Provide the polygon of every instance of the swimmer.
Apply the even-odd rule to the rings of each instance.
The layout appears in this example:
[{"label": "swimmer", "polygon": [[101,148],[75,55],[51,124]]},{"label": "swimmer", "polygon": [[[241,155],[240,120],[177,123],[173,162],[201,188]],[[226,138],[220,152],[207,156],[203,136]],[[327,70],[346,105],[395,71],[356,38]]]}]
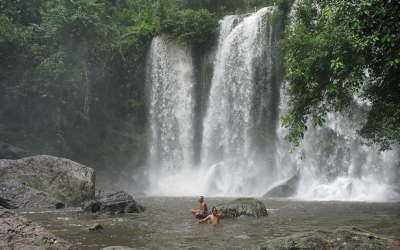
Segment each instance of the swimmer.
[{"label": "swimmer", "polygon": [[208,221],[206,220],[210,220],[210,223],[213,224],[219,224],[219,221],[221,217],[224,217],[224,215],[219,208],[215,207],[212,210],[212,214],[201,220],[196,223],[202,223]]}]

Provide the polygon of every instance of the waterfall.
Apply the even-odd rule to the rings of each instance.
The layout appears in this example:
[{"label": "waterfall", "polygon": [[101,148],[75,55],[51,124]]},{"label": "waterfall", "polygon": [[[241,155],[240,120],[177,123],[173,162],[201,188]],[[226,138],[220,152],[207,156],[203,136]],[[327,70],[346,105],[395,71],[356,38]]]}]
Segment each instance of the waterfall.
[{"label": "waterfall", "polygon": [[[154,37],[150,47],[149,58],[147,69],[147,76],[149,116],[149,155],[148,164],[149,168],[147,172],[150,183],[157,183],[157,187],[156,192],[172,191],[179,190],[183,185],[177,180],[186,170],[190,170],[193,164],[193,160],[194,151],[193,147],[194,109],[194,90],[195,84],[193,60],[190,56],[190,50],[169,39],[164,36]],[[179,186],[171,188],[175,183]],[[175,195],[172,192],[166,194]]]},{"label": "waterfall", "polygon": [[[272,128],[276,128],[277,120],[275,109],[276,109],[279,92],[276,85],[282,82],[281,66],[279,61],[275,60],[277,49],[275,44],[279,30],[274,29],[268,22],[268,17],[275,8],[265,8],[247,17],[229,16],[222,19],[217,51],[214,64],[214,74],[212,79],[207,110],[203,124],[203,132],[201,166],[204,172],[211,166],[214,166],[212,177],[208,182],[208,193],[238,195],[254,195],[259,190],[266,189],[275,169],[275,165],[272,148],[274,147],[276,135],[273,130],[267,137],[267,126],[272,123]],[[280,67],[275,67],[274,63]]]},{"label": "waterfall", "polygon": [[[271,189],[284,183],[294,176],[300,177],[295,198],[324,200],[400,200],[399,194],[395,192],[399,187],[399,149],[380,153],[373,147],[364,146],[355,132],[364,120],[363,110],[369,106],[355,98],[352,106],[347,112],[340,114],[330,113],[324,126],[309,130],[301,144],[292,154],[288,153],[291,145],[284,141],[285,129],[280,127],[279,117],[287,110],[287,98],[284,94],[282,55],[277,45],[283,30],[283,22],[270,17],[277,7],[265,7],[254,13],[242,16],[230,15],[221,20],[215,52],[209,52],[207,57],[212,59],[213,72],[209,83],[195,73],[201,71],[195,63],[190,49],[162,36],[154,38],[149,51],[146,84],[148,89],[149,129],[149,150],[144,179],[148,185],[146,191],[150,194],[176,196],[195,195],[222,196],[261,196]],[[199,85],[210,87],[199,94]],[[196,109],[196,105],[201,105],[201,109]]]}]

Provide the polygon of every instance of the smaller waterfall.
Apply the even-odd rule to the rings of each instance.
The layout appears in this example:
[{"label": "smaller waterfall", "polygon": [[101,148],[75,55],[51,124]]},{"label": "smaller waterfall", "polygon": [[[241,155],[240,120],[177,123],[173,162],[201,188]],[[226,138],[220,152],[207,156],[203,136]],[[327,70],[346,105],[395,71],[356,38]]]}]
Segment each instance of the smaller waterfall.
[{"label": "smaller waterfall", "polygon": [[[367,201],[386,201],[399,199],[399,194],[395,192],[399,175],[398,167],[400,163],[399,152],[398,148],[387,152],[380,152],[374,147],[363,145],[361,139],[356,133],[360,125],[365,119],[363,110],[369,106],[355,98],[353,104],[348,110],[341,113],[330,113],[323,127],[314,128],[309,124],[310,130],[305,134],[305,138],[296,150],[294,154],[289,156],[283,151],[280,155],[281,173],[286,173],[286,179],[295,173],[301,176],[297,198],[316,200],[344,200]],[[287,100],[283,99],[280,112],[284,112]],[[285,132],[281,127],[279,133],[282,143]]]},{"label": "smaller waterfall", "polygon": [[[194,155],[193,142],[194,133],[193,129],[194,105],[194,88],[195,84],[193,60],[189,48],[179,45],[176,41],[172,41],[163,36],[153,38],[149,54],[149,59],[147,67],[147,80],[146,84],[148,87],[149,125],[150,143],[148,163],[148,174],[149,182],[155,185],[153,186],[155,193],[164,193],[168,195],[179,195],[169,192],[181,189],[185,180],[178,180],[184,172],[192,169]],[[179,183],[179,188],[173,185]]]}]

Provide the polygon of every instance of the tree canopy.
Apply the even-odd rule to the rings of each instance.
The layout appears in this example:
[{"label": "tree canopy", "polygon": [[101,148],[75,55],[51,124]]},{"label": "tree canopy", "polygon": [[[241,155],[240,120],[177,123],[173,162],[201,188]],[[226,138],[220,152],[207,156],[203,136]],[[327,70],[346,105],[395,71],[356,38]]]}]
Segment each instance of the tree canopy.
[{"label": "tree canopy", "polygon": [[285,52],[285,63],[288,83],[287,94],[289,98],[289,111],[282,119],[282,125],[290,129],[286,138],[297,145],[307,129],[309,118],[313,126],[321,126],[325,120],[328,112],[342,111],[348,107],[355,95],[369,103],[370,107],[366,112],[367,119],[358,133],[371,144],[378,144],[381,150],[388,150],[395,143],[400,141],[400,129],[398,125],[400,121],[400,102],[398,97],[400,93],[400,85],[398,80],[400,61],[400,19],[400,4],[396,1],[364,0],[325,0],[319,1],[305,0],[299,2],[291,24],[285,29],[286,37],[282,42],[282,47]]}]

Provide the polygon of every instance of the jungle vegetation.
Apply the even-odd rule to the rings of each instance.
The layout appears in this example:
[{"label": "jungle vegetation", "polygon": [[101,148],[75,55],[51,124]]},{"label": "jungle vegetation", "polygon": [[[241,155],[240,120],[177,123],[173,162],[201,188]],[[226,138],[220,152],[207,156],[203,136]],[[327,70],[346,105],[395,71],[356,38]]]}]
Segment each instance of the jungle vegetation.
[{"label": "jungle vegetation", "polygon": [[[47,154],[68,158],[99,170],[140,164],[146,154],[146,122],[144,70],[146,51],[153,37],[164,32],[188,46],[207,48],[212,46],[219,20],[223,15],[253,11],[255,7],[277,4],[286,14],[294,0],[53,0],[0,0],[0,141],[40,154]],[[314,126],[322,125],[328,112],[345,110],[355,94],[372,104],[366,115],[368,120],[358,132],[371,143],[379,145],[382,150],[390,149],[392,144],[398,142],[400,137],[399,92],[400,34],[399,1],[361,0],[301,0],[298,5],[294,22],[287,26],[282,46],[284,51],[290,101],[289,113],[282,119],[282,125],[289,128],[287,139],[298,145],[306,130],[309,119]]]},{"label": "jungle vegetation", "polygon": [[369,104],[370,108],[365,110],[366,121],[357,132],[364,139],[366,144],[376,146],[382,151],[391,149],[393,145],[400,141],[400,46],[400,1],[360,0],[301,0],[297,6],[292,24],[286,27],[286,37],[281,43],[285,53],[285,62],[288,84],[287,93],[289,97],[289,112],[282,119],[282,125],[289,129],[286,139],[293,142],[295,146],[299,144],[309,126],[320,126],[325,122],[328,112],[340,112],[347,109],[355,96]]},{"label": "jungle vegetation", "polygon": [[254,6],[271,5],[272,1],[262,0],[91,0],[0,0],[0,142],[10,144],[38,154],[46,154],[68,158],[96,169],[121,168],[126,165],[139,165],[145,157],[146,149],[146,122],[144,72],[145,53],[153,37],[163,32],[189,46],[210,46],[218,25],[218,21],[223,15],[236,12],[243,13],[250,10],[254,10]]}]

